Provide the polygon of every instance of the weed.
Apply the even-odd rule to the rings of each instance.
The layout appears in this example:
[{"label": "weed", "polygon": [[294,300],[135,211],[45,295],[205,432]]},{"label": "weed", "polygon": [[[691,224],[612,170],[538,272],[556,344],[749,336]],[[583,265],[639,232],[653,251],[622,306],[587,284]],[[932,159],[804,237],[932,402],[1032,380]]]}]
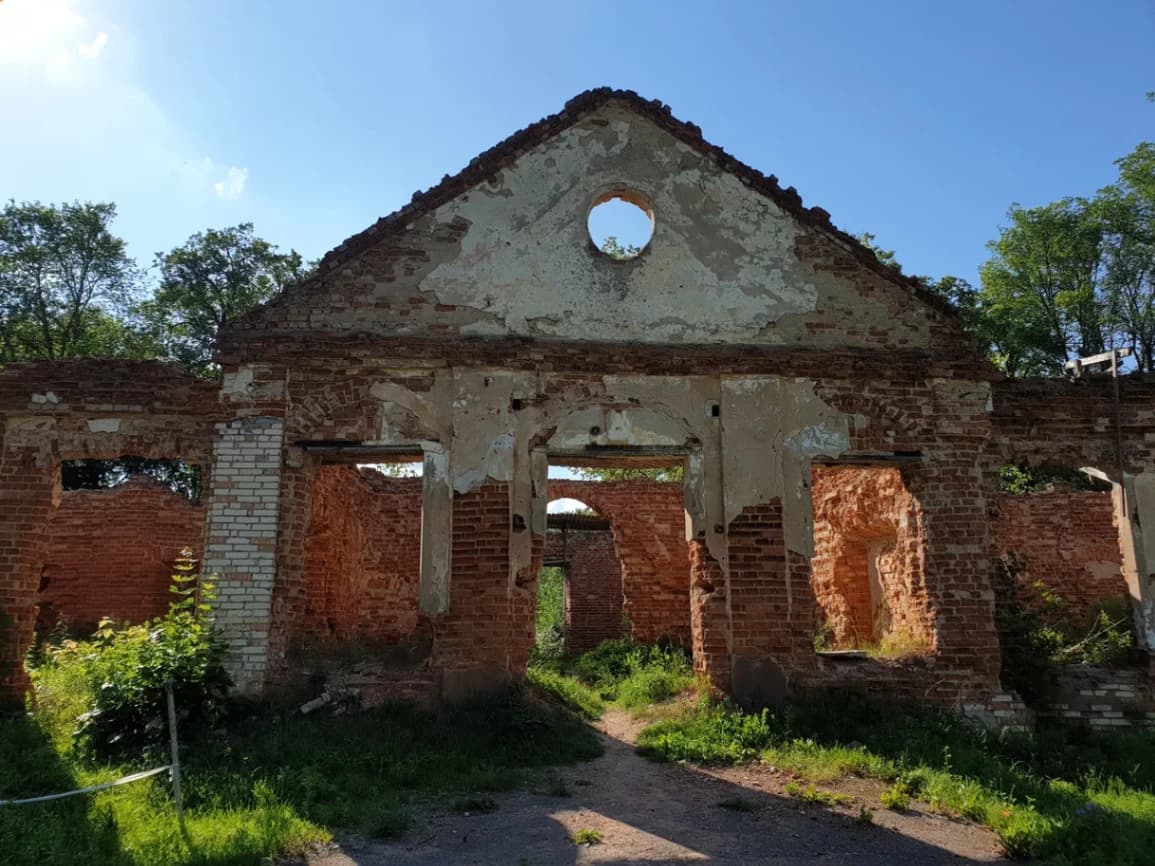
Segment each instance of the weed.
[{"label": "weed", "polygon": [[874,821],[874,812],[864,805],[860,807],[856,820],[856,823],[861,826],[866,826],[873,825]]},{"label": "weed", "polygon": [[602,842],[604,838],[603,834],[599,830],[586,828],[577,830],[572,837],[573,842],[577,845],[593,846]]},{"label": "weed", "polygon": [[906,782],[899,780],[880,794],[881,805],[888,810],[897,811],[904,811],[908,809],[911,803],[912,791]]},{"label": "weed", "polygon": [[845,805],[853,801],[850,796],[837,792],[817,788],[812,784],[805,786],[796,781],[791,781],[785,787],[785,793],[790,796],[808,802],[828,806]]}]

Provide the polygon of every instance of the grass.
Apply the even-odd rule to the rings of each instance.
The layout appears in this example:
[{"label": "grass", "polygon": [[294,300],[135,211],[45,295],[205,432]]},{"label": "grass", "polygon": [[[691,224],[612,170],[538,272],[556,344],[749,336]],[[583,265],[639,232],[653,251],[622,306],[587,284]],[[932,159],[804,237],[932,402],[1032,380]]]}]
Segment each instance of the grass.
[{"label": "grass", "polygon": [[630,710],[639,710],[669,699],[693,687],[696,681],[688,657],[683,650],[675,648],[666,649],[634,643],[628,640],[605,641],[595,649],[575,658],[538,658],[531,664],[528,674],[530,682],[551,693],[566,706],[588,719],[598,719],[609,705]]},{"label": "grass", "polygon": [[571,838],[576,845],[582,845],[591,846],[601,843],[605,836],[599,831],[595,829],[578,829]]},{"label": "grass", "polygon": [[[780,714],[747,714],[721,706],[704,706],[649,726],[639,737],[641,751],[654,759],[718,763],[762,761],[792,772],[814,784],[829,783],[848,775],[876,778],[892,783],[882,801],[888,808],[905,808],[914,798],[944,812],[962,815],[992,827],[1011,856],[1046,858],[1057,866],[1110,863],[1119,866],[1147,864],[1155,841],[1155,735],[1141,734],[1103,736],[1071,729],[1049,729],[1034,737],[994,735],[949,714],[881,706],[845,696],[793,707]],[[798,786],[804,799],[811,788]]]},{"label": "grass", "polygon": [[827,806],[846,805],[852,802],[852,798],[844,793],[817,788],[814,784],[804,785],[796,781],[791,781],[785,787],[785,793],[789,796],[808,802]]},{"label": "grass", "polygon": [[[475,812],[494,800],[488,794],[521,785],[536,768],[594,758],[602,750],[594,733],[573,714],[530,688],[434,716],[400,704],[338,717],[306,716],[268,705],[235,708],[226,735],[187,749],[183,757],[186,833],[181,834],[174,817],[166,775],[103,792],[45,804],[0,807],[0,860],[61,866],[84,862],[129,866],[194,863],[203,866],[240,866],[303,853],[311,846],[330,840],[333,830],[349,830],[384,839],[404,834],[412,809],[429,800],[455,801]],[[35,796],[108,781],[142,766],[92,763],[74,747],[71,734],[78,715],[86,709],[88,683],[73,666],[47,666],[36,672],[37,699],[34,713],[0,721],[0,798]]]}]

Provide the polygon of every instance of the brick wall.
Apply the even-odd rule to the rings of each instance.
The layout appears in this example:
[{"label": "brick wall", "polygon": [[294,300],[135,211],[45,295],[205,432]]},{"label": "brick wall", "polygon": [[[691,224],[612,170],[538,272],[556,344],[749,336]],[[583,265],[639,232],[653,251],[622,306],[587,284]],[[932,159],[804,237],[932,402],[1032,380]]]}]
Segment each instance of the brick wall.
[{"label": "brick wall", "polygon": [[634,639],[645,642],[654,642],[661,638],[674,638],[688,646],[690,642],[690,559],[685,534],[684,494],[682,484],[646,480],[612,481],[575,481],[550,479],[548,484],[549,499],[570,498],[579,500],[610,521],[616,549],[621,566],[624,607]]},{"label": "brick wall", "polygon": [[[441,668],[468,669],[498,664],[509,670],[523,668],[534,638],[532,608],[522,617],[514,615],[509,569],[508,541],[510,526],[508,484],[489,481],[474,490],[455,497],[453,503],[452,573],[448,611],[435,625],[435,666]],[[531,589],[536,593],[536,580]]]},{"label": "brick wall", "polygon": [[1072,722],[1083,723],[1097,729],[1114,729],[1134,727],[1155,728],[1155,690],[1152,678],[1146,670],[1114,668],[1086,665],[1073,665],[1059,668],[1057,687],[1041,714]]},{"label": "brick wall", "polygon": [[81,459],[115,459],[126,455],[157,459],[181,459],[209,469],[213,425],[221,416],[218,383],[203,381],[159,362],[100,359],[73,359],[64,361],[11,364],[0,370],[0,639],[0,702],[21,701],[26,679],[21,660],[34,635],[36,597],[44,567],[50,515],[60,496],[59,467],[62,461]]},{"label": "brick wall", "polygon": [[1064,599],[1073,611],[1082,611],[1102,600],[1126,595],[1128,591],[1122,569],[1122,556],[1117,520],[1110,492],[1080,491],[1056,488],[1042,492],[1017,495],[1004,494],[997,499],[997,516],[991,525],[999,555],[1015,554],[1025,569],[1019,576],[1022,589],[1027,590],[1039,580]]},{"label": "brick wall", "polygon": [[354,638],[391,643],[407,638],[417,626],[420,573],[420,534],[422,507],[422,478],[389,478],[374,470],[343,466],[321,466],[315,476],[307,538],[305,542],[306,600],[304,615],[297,627],[299,632],[339,641]]},{"label": "brick wall", "polygon": [[616,552],[612,533],[608,530],[555,530],[548,531],[543,561],[548,565],[560,565],[565,571],[564,624],[564,645],[567,653],[581,653],[593,648],[603,641],[620,637],[623,632],[622,570]]},{"label": "brick wall", "polygon": [[205,551],[205,571],[218,576],[217,621],[230,645],[229,668],[239,690],[254,693],[264,687],[269,652],[272,599],[276,568],[276,551],[278,528],[281,457],[283,422],[277,418],[250,417],[218,424]]},{"label": "brick wall", "polygon": [[812,496],[814,515],[814,553],[812,568],[815,594],[837,647],[851,647],[876,641],[889,633],[903,632],[929,644],[931,618],[922,567],[921,509],[904,484],[898,467],[814,466],[812,473]]},{"label": "brick wall", "polygon": [[39,629],[48,629],[59,619],[78,626],[89,627],[105,616],[137,623],[165,613],[173,598],[170,590],[172,569],[181,549],[188,546],[199,561],[203,545],[205,509],[149,478],[137,477],[113,489],[65,491],[48,520],[37,624]]}]

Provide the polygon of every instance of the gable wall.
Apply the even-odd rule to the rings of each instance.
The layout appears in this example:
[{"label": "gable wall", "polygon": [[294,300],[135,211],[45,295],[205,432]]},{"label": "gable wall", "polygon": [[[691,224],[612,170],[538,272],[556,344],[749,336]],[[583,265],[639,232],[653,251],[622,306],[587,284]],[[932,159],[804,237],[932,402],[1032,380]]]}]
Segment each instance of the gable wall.
[{"label": "gable wall", "polygon": [[[721,168],[714,159],[622,104],[610,102],[540,144],[452,200],[394,229],[364,250],[228,328],[225,352],[244,352],[243,341],[306,332],[311,341],[324,334],[443,339],[453,337],[726,346],[743,345],[919,350],[950,348],[952,357],[976,361],[956,319],[861,264],[844,241],[800,221],[743,179]],[[588,211],[606,194],[624,187],[651,203],[656,225],[651,245],[634,261],[613,261],[593,247],[586,226]]]}]

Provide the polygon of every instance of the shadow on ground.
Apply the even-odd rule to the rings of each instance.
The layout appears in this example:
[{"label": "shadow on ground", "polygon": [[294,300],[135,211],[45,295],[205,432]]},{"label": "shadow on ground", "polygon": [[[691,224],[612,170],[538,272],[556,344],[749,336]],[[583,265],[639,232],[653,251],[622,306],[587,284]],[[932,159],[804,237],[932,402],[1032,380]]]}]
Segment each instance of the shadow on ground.
[{"label": "shadow on ground", "polygon": [[[389,843],[345,839],[343,851],[316,860],[314,866],[360,866],[458,864],[506,866],[543,866],[705,863],[728,864],[855,864],[859,866],[890,866],[897,863],[945,864],[1001,862],[995,837],[984,828],[935,816],[908,817],[901,831],[857,822],[853,817],[725,780],[685,766],[652,763],[637,755],[631,742],[605,736],[606,753],[594,762],[560,772],[572,794],[566,798],[524,791],[499,797],[497,811],[467,816],[445,811],[428,814],[405,838]],[[599,831],[601,843],[578,847],[570,837],[579,830]]]},{"label": "shadow on ground", "polygon": [[[118,830],[110,815],[91,813],[91,797],[82,795],[51,802],[0,806],[0,863],[75,864],[77,852],[87,852],[109,864],[123,862]],[[48,736],[34,720],[20,712],[0,719],[0,800],[32,797],[74,790],[77,786],[75,776],[59,759]]]}]

